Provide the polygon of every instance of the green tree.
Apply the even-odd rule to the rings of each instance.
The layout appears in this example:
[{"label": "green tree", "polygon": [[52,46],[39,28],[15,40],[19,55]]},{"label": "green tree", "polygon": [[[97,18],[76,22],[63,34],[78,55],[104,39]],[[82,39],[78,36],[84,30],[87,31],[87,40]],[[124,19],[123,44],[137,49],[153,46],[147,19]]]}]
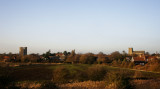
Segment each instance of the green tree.
[{"label": "green tree", "polygon": [[40,59],[39,55],[35,54],[30,54],[32,55],[28,55],[28,58],[30,62],[37,62],[39,59],[40,61]]},{"label": "green tree", "polygon": [[50,50],[45,53],[43,55],[44,58],[49,59],[50,54],[51,56],[51,51]]},{"label": "green tree", "polygon": [[112,60],[118,60],[116,61],[120,60],[118,59],[123,60],[122,53],[121,55],[118,51],[114,51],[116,52],[111,53]]},{"label": "green tree", "polygon": [[98,57],[97,61],[100,65],[102,63],[107,63],[107,58],[105,57]]},{"label": "green tree", "polygon": [[80,56],[80,54],[76,54],[74,58],[74,62],[79,62],[81,54]]},{"label": "green tree", "polygon": [[88,64],[94,64],[92,63],[96,62],[96,58],[93,53],[89,53],[81,55],[80,60],[81,63]]},{"label": "green tree", "polygon": [[62,53],[66,56],[69,54],[67,53],[69,52],[65,51]]}]

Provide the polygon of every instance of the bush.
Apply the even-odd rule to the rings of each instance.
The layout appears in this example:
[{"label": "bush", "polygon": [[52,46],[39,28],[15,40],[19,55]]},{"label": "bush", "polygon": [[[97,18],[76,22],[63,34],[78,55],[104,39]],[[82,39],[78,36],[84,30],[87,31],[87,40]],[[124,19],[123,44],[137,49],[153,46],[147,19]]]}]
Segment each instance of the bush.
[{"label": "bush", "polygon": [[120,71],[116,72],[112,72],[108,73],[107,74],[105,78],[106,84],[109,89],[132,89],[131,85],[129,81],[129,78],[125,77],[125,75]]},{"label": "bush", "polygon": [[58,89],[58,88],[55,83],[54,83],[50,81],[42,83],[40,89]]},{"label": "bush", "polygon": [[16,87],[14,82],[15,82],[13,78],[8,76],[0,76],[0,89],[21,89],[18,87]]},{"label": "bush", "polygon": [[79,59],[80,63],[87,64],[92,64],[96,62],[96,57],[93,55],[95,54],[89,53],[82,55],[81,56]]},{"label": "bush", "polygon": [[103,80],[104,77],[107,71],[104,66],[91,66],[93,67],[89,67],[87,71],[88,77],[90,80],[94,81],[98,81]]},{"label": "bush", "polygon": [[77,69],[76,73],[75,73],[73,78],[75,79],[73,80],[80,82],[88,80],[87,74],[86,71],[78,70]]},{"label": "bush", "polygon": [[133,78],[139,79],[143,78],[143,74],[139,71],[135,71]]},{"label": "bush", "polygon": [[14,84],[10,85],[7,89],[20,89],[22,88],[14,85],[16,84]]},{"label": "bush", "polygon": [[70,78],[70,73],[68,69],[62,66],[63,67],[59,67],[54,70],[53,75],[53,81],[56,83],[65,83],[69,82]]},{"label": "bush", "polygon": [[0,76],[0,89],[2,89],[8,86],[12,81],[12,79],[10,77],[6,76]]},{"label": "bush", "polygon": [[130,62],[128,68],[132,68],[130,69],[134,68],[135,65],[134,62]]}]

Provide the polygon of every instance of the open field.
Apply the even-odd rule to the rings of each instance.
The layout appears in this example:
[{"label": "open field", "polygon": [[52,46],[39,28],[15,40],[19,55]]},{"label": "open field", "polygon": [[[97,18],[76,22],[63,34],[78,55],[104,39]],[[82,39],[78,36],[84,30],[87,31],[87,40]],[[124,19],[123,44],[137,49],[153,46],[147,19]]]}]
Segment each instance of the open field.
[{"label": "open field", "polygon": [[[144,71],[132,70],[124,68],[113,67],[105,65],[97,65],[91,64],[93,65],[85,64],[29,64],[31,65],[27,65],[12,67],[0,67],[0,76],[4,76],[11,79],[20,86],[22,87],[22,84],[24,88],[25,87],[29,85],[33,87],[40,87],[41,83],[48,81],[52,81],[55,79],[56,79],[54,75],[60,75],[67,74],[64,76],[57,76],[63,80],[56,80],[53,82],[57,83],[56,85],[63,89],[65,89],[64,87],[68,86],[68,89],[78,87],[80,88],[81,86],[86,89],[89,89],[86,87],[84,87],[84,83],[86,84],[88,83],[87,87],[88,86],[94,85],[93,88],[96,87],[96,89],[100,88],[101,87],[105,88],[106,84],[105,80],[106,74],[103,75],[103,71],[95,68],[99,68],[103,67],[103,70],[104,68],[106,72],[104,73],[115,73],[113,72],[123,73],[125,77],[127,77],[132,84],[136,84],[137,86],[135,87],[140,87],[139,83],[143,85],[144,85],[147,83],[151,85],[158,84],[159,84],[160,75],[159,73],[149,72]],[[61,68],[67,70],[68,72],[59,71]],[[58,71],[56,70],[59,69]],[[160,86],[155,86],[158,87]],[[66,80],[65,78],[66,76]]]},{"label": "open field", "polygon": [[17,80],[15,81],[34,81],[49,80],[52,78],[53,72],[54,69],[59,67],[63,66],[70,70],[72,72],[76,71],[75,70],[79,71],[77,70],[84,70],[88,67],[92,65],[83,64],[79,65],[62,64],[53,64],[49,65],[51,64],[47,65],[39,64],[37,66],[37,64],[35,65],[28,65],[24,66],[12,67],[4,67],[3,69],[3,66],[0,70],[0,75],[6,75],[6,74],[11,76]]},{"label": "open field", "polygon": [[[37,64],[39,65],[35,64],[37,65],[30,65],[14,67],[9,67],[1,68],[0,71],[0,75],[6,75],[6,74],[11,76],[15,78],[16,78],[17,81],[33,81],[50,80],[52,77],[54,69],[59,68],[57,67],[62,67],[62,66],[68,69],[71,73],[71,74],[77,71],[84,71],[89,67],[93,66],[95,65],[83,64],[47,64],[49,65]],[[132,70],[124,68],[113,67],[109,66],[106,66],[102,65],[109,71],[113,71],[122,70],[128,72],[128,76],[131,75],[130,78],[134,72],[135,71],[139,71],[137,70]],[[160,77],[159,73],[150,72],[142,71],[140,72],[147,78],[160,78]]]}]

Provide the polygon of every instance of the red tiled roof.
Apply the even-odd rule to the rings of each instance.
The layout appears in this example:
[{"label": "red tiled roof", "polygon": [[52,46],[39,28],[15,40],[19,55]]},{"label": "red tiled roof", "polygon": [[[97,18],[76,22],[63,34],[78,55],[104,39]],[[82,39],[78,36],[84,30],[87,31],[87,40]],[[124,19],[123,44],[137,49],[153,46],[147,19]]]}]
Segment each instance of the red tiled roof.
[{"label": "red tiled roof", "polygon": [[61,53],[57,53],[56,56],[63,56],[65,54]]},{"label": "red tiled roof", "polygon": [[8,56],[4,56],[4,59],[10,59],[10,57]]},{"label": "red tiled roof", "polygon": [[145,58],[143,57],[133,57],[134,61],[145,61]]},{"label": "red tiled roof", "polygon": [[157,57],[155,56],[152,56],[148,57],[148,59],[157,59]]}]

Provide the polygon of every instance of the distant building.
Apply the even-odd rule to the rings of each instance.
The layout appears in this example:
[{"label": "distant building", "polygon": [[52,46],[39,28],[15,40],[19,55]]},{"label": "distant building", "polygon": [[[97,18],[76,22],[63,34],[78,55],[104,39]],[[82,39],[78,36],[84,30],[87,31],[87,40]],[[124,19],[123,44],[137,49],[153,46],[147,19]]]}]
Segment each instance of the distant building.
[{"label": "distant building", "polygon": [[133,48],[129,48],[128,53],[130,55],[135,55],[133,54],[138,55],[144,55],[145,53],[145,51],[133,51]]},{"label": "distant building", "polygon": [[147,56],[147,61],[158,60],[159,59],[158,56],[149,56],[148,58]]},{"label": "distant building", "polygon": [[56,63],[61,61],[59,57],[60,56],[49,56],[49,62],[55,62]]},{"label": "distant building", "polygon": [[0,62],[9,62],[11,58],[8,56],[4,56],[4,57]]},{"label": "distant building", "polygon": [[27,47],[20,47],[19,50],[19,55],[22,56],[27,55]]},{"label": "distant building", "polygon": [[66,58],[66,56],[62,53],[57,53],[56,56],[59,57],[60,61],[64,61]]},{"label": "distant building", "polygon": [[132,57],[131,62],[134,62],[135,65],[145,65],[145,64],[147,60],[145,57]]},{"label": "distant building", "polygon": [[129,56],[125,57],[126,61],[131,61],[132,57],[133,56]]}]

